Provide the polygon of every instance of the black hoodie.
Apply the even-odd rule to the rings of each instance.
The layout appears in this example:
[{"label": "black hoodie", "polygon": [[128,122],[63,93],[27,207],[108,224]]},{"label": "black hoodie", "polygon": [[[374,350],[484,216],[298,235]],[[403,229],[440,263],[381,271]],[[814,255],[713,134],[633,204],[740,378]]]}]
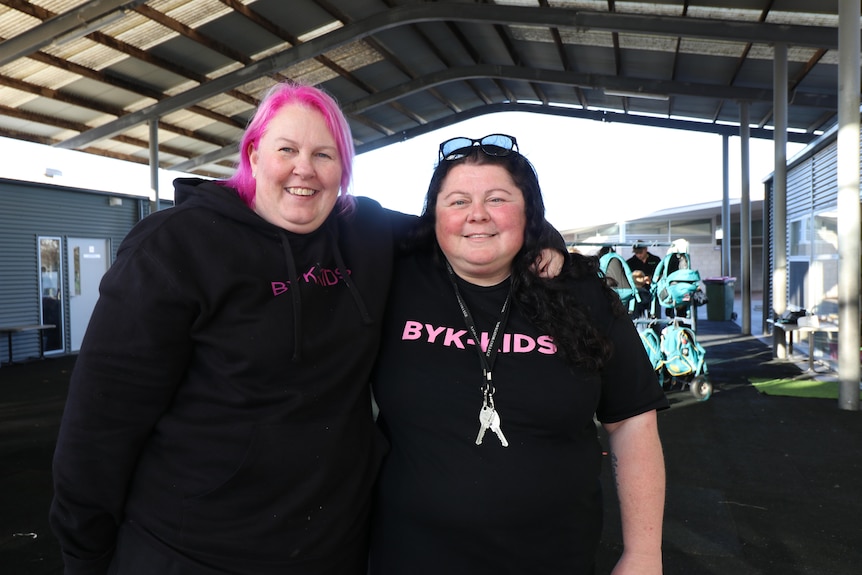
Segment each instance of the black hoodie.
[{"label": "black hoodie", "polygon": [[394,234],[400,235],[413,218],[382,209],[377,203],[360,197],[351,213],[334,212],[318,230],[301,236],[269,224],[248,208],[232,189],[194,178],[176,181],[177,206],[148,216],[130,232],[102,283],[101,296],[91,320],[73,374],[54,460],[55,495],[50,522],[62,546],[67,575],[106,573],[113,560],[113,573],[359,574],[365,572],[369,499],[383,450],[372,420],[367,380],[378,348],[382,315],[392,272]]}]

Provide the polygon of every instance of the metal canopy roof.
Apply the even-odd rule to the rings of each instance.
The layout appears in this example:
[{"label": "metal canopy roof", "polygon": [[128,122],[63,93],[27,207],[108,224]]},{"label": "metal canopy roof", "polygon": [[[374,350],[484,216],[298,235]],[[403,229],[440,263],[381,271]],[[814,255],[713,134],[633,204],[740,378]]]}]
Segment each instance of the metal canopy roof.
[{"label": "metal canopy roof", "polygon": [[148,164],[151,120],[157,120],[160,167],[216,177],[230,176],[237,157],[236,144],[261,95],[278,80],[293,79],[321,86],[338,99],[347,114],[359,153],[490,112],[516,110],[734,134],[738,133],[739,101],[749,102],[753,137],[769,137],[772,118],[773,45],[788,45],[788,140],[806,142],[835,123],[838,104],[838,0],[506,0],[436,2],[417,0],[0,0],[0,135]]}]

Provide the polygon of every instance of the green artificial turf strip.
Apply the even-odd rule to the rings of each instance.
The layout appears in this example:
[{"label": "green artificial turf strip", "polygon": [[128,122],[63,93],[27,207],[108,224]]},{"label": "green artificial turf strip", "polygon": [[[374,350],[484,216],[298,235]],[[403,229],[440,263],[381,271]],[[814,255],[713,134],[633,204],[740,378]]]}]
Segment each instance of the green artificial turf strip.
[{"label": "green artificial turf strip", "polygon": [[768,395],[799,397],[833,399],[838,399],[839,383],[835,381],[802,380],[788,379],[762,379],[756,378],[749,381],[759,391]]}]

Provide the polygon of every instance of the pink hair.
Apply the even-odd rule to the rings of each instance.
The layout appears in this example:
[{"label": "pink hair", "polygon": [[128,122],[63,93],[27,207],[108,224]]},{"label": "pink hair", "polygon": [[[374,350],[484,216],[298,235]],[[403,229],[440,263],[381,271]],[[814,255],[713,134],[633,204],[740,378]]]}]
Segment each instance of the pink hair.
[{"label": "pink hair", "polygon": [[350,209],[354,199],[349,195],[352,175],[352,165],[355,154],[351,132],[348,123],[336,101],[320,89],[307,85],[289,82],[283,82],[272,87],[261,102],[242,137],[239,148],[240,161],[235,174],[225,181],[226,185],[235,188],[243,199],[249,206],[253,206],[256,193],[256,182],[253,176],[249,155],[249,144],[257,146],[273,117],[286,105],[299,104],[320,112],[323,116],[330,132],[334,137],[340,158],[342,170],[339,204],[342,204],[342,209]]}]

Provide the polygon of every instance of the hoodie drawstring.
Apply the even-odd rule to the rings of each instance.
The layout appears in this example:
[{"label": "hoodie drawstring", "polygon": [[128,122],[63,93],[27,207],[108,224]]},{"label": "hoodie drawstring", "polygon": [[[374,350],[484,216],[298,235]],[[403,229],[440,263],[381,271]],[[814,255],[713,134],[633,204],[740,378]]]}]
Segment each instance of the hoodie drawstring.
[{"label": "hoodie drawstring", "polygon": [[[296,362],[301,361],[302,307],[301,294],[298,288],[299,280],[288,234],[281,233],[282,247],[288,271],[294,316],[294,351],[291,361]],[[332,239],[333,250],[337,268],[340,276],[344,281],[361,316],[364,325],[371,325],[373,321],[359,292],[353,283],[344,262],[338,243],[338,234],[328,225],[327,231]]]},{"label": "hoodie drawstring", "polygon": [[344,280],[353,298],[362,318],[363,324],[368,325],[373,323],[366,306],[358,290],[354,285],[351,279],[342,257],[339,246],[337,233],[330,227],[327,228],[333,240],[334,253],[337,269],[340,275]]},{"label": "hoodie drawstring", "polygon": [[288,275],[294,315],[294,353],[291,361],[296,362],[301,361],[301,345],[302,321],[301,298],[295,261],[292,252],[287,234],[281,233],[282,246],[288,271]]}]

